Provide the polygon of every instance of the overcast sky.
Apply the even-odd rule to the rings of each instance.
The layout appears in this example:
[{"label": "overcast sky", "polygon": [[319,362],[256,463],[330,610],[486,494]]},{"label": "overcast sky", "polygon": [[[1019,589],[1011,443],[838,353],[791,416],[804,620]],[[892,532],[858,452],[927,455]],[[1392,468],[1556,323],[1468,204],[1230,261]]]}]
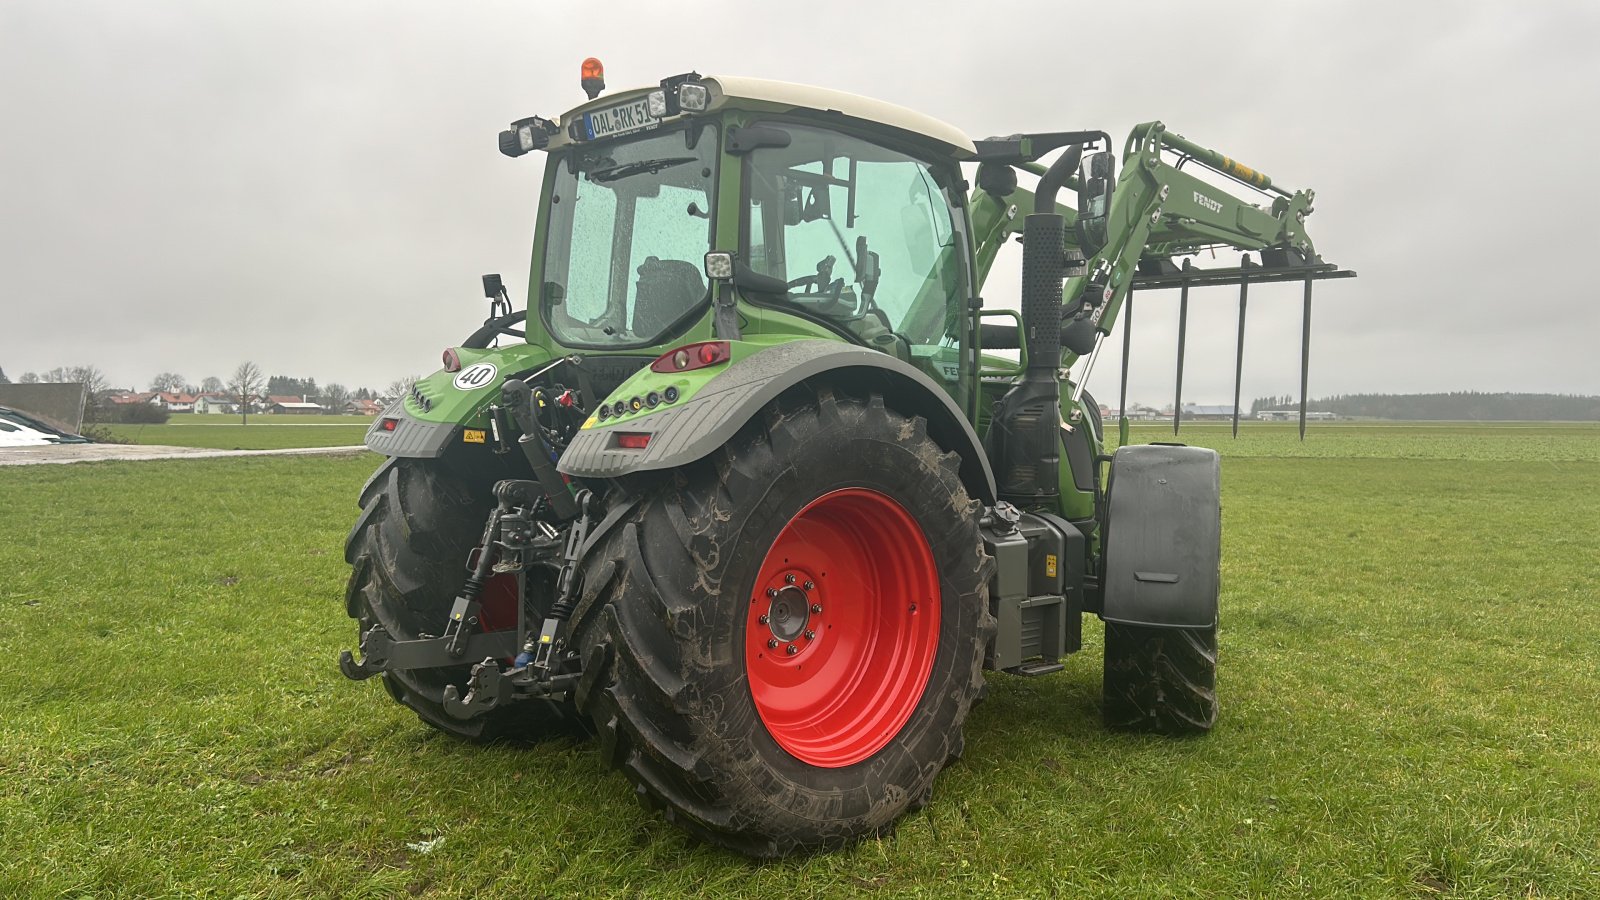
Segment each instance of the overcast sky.
[{"label": "overcast sky", "polygon": [[[578,63],[598,55],[615,90],[691,69],[812,83],[898,102],[951,122],[973,136],[1095,127],[1117,136],[1149,118],[1270,174],[1282,185],[1317,189],[1309,230],[1325,258],[1359,271],[1360,279],[1318,285],[1310,392],[1500,390],[1600,393],[1600,312],[1592,274],[1600,207],[1594,153],[1600,95],[1600,3],[1103,3],[1086,12],[1058,2],[972,4],[827,2],[789,3],[787,16],[736,3],[74,2],[70,0],[0,0],[0,366],[11,378],[61,365],[97,364],[116,385],[143,388],[158,371],[226,378],[243,358],[273,373],[372,387],[437,368],[439,350],[462,339],[484,316],[478,275],[502,271],[515,298],[525,290],[540,166],[535,157],[509,161],[496,151],[496,132],[516,117],[557,114],[580,102]],[[1243,396],[1298,392],[1299,288],[1253,289]],[[1185,400],[1231,401],[1235,292],[1217,287],[1192,296]],[[1158,406],[1172,397],[1177,293],[1139,302],[1130,397]],[[983,291],[992,304],[1015,305],[1017,253]],[[1114,403],[1120,330],[1090,384]]]}]

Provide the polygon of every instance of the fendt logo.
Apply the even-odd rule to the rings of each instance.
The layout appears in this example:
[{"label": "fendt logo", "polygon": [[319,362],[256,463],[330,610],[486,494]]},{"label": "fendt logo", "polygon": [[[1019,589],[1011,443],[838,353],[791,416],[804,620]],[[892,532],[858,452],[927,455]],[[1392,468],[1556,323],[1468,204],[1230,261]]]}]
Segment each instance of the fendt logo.
[{"label": "fendt logo", "polygon": [[1223,204],[1219,201],[1206,196],[1195,190],[1193,197],[1195,202],[1215,213],[1221,213]]}]

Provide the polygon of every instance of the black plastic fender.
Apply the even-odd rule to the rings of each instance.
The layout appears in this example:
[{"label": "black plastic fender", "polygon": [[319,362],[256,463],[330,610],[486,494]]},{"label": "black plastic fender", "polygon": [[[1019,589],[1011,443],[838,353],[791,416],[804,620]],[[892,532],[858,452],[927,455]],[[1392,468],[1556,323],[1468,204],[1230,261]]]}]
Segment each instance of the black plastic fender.
[{"label": "black plastic fender", "polygon": [[900,413],[923,416],[935,441],[961,455],[960,476],[970,495],[989,505],[996,501],[994,476],[975,431],[945,390],[912,365],[880,352],[838,342],[822,340],[798,340],[762,350],[730,366],[683,403],[635,420],[626,430],[651,434],[646,450],[624,450],[611,446],[611,429],[585,429],[573,439],[557,465],[561,472],[578,477],[611,478],[634,472],[671,469],[696,461],[726,443],[742,426],[782,392],[802,382],[826,383],[850,392],[877,391]]},{"label": "black plastic fender", "polygon": [[[456,439],[461,422],[425,422],[412,417],[404,408],[404,397],[395,401],[375,419],[365,435],[364,443],[371,451],[391,457],[420,458],[439,458]],[[387,431],[382,427],[385,419],[397,419],[396,427]]]},{"label": "black plastic fender", "polygon": [[1207,628],[1217,624],[1220,581],[1220,456],[1214,451],[1202,448],[1160,444],[1128,446],[1116,451],[1111,464],[1104,525],[1103,606],[1100,616],[1106,621],[1133,625]]}]

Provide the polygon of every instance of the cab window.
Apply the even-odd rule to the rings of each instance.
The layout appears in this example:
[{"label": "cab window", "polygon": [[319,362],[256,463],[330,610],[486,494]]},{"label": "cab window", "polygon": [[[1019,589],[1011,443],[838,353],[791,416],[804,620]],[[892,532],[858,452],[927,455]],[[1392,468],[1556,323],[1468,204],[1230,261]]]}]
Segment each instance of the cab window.
[{"label": "cab window", "polygon": [[931,164],[849,135],[816,127],[788,124],[779,126],[791,136],[787,147],[764,146],[748,154],[747,191],[742,255],[753,271],[785,282],[784,294],[759,298],[826,321],[868,343],[938,344],[955,342],[954,299],[961,294],[962,262],[949,199]]}]

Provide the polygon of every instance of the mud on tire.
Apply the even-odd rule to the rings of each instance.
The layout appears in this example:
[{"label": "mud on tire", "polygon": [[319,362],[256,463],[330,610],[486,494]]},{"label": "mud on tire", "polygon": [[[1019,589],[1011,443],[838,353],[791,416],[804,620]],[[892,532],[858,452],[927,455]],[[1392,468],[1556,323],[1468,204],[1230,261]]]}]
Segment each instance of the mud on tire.
[{"label": "mud on tire", "polygon": [[[923,422],[885,407],[882,397],[850,398],[823,388],[817,394],[792,392],[770,407],[722,449],[647,486],[641,504],[587,560],[575,635],[585,663],[577,704],[594,722],[606,760],[626,773],[641,800],[698,838],[762,859],[843,844],[888,831],[901,815],[928,803],[936,774],[963,751],[962,725],[983,684],[980,661],[994,624],[986,605],[991,564],[978,535],[979,502],[969,498],[957,474],[959,458],[936,445]],[[863,497],[864,510],[901,508],[925,540],[929,591],[937,594],[937,628],[927,634],[926,672],[903,698],[903,725],[879,716],[876,735],[851,733],[848,709],[870,718],[875,686],[841,688],[857,705],[817,720],[837,731],[838,752],[800,747],[802,731],[778,720],[775,710],[787,695],[767,684],[764,707],[754,697],[751,672],[764,645],[762,628],[776,628],[779,611],[762,579],[777,539],[823,496]],[[881,572],[836,561],[833,581],[881,582]],[[806,644],[801,629],[823,628],[824,612],[786,632],[797,646]],[[893,591],[875,593],[914,613]],[[917,623],[889,609],[886,620]],[[816,596],[841,597],[819,583]],[[773,673],[756,672],[758,687]],[[775,733],[799,749],[787,751]]]},{"label": "mud on tire", "polygon": [[[433,460],[392,459],[382,465],[363,488],[360,498],[361,512],[346,542],[346,560],[353,566],[346,593],[346,612],[358,621],[359,635],[378,622],[398,641],[442,633],[453,599],[465,581],[467,558],[481,536],[492,499],[487,490],[475,491]],[[471,666],[383,673],[382,682],[391,696],[432,727],[464,739],[476,741],[530,737],[572,717],[571,708],[539,701],[517,704],[466,721],[447,714],[441,703],[443,688],[450,683],[464,689]],[[491,583],[491,590],[507,590],[509,585]]]}]

